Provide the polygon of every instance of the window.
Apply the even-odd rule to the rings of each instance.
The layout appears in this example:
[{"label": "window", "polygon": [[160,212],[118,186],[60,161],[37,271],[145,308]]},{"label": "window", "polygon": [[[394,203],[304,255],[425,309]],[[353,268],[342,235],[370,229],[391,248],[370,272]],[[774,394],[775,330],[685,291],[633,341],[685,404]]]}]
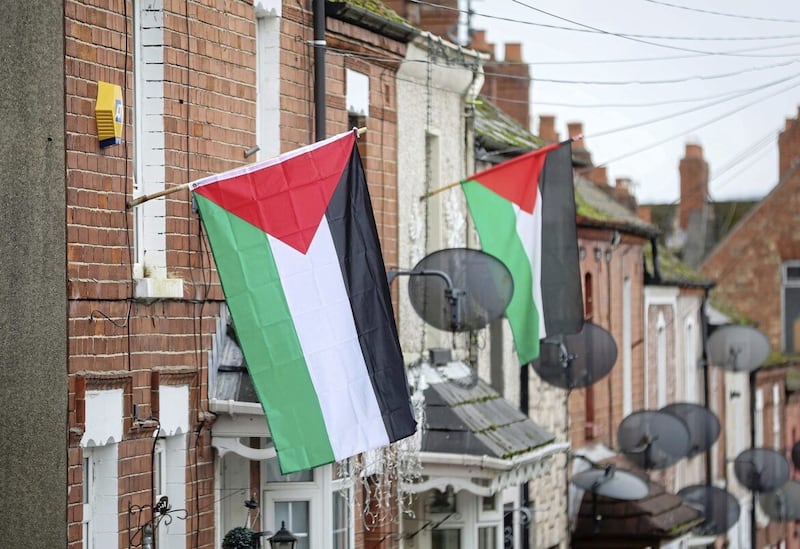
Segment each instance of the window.
[{"label": "window", "polygon": [[782,295],[782,341],[784,351],[790,353],[796,353],[800,352],[800,260],[784,262],[782,281],[783,288]]},{"label": "window", "polygon": [[268,159],[280,155],[280,134],[279,130],[280,114],[279,106],[280,66],[279,60],[280,52],[279,40],[280,36],[281,2],[274,0],[256,0],[255,4],[257,30],[256,41],[257,59],[256,63],[257,93],[256,105],[257,131],[258,159]]},{"label": "window", "polygon": [[332,545],[333,549],[346,549],[350,547],[349,543],[350,535],[350,510],[349,491],[343,491],[339,492],[334,492],[332,497],[333,513]]},{"label": "window", "polygon": [[283,523],[298,539],[297,549],[309,549],[313,547],[332,547],[336,549],[351,549],[354,543],[354,533],[352,489],[344,480],[333,478],[333,466],[329,466],[285,475],[280,474],[277,458],[273,457],[263,461],[262,469],[265,480],[263,501],[264,505],[263,530],[277,531]]},{"label": "window", "polygon": [[441,529],[436,529],[432,531],[432,538],[431,549],[461,549],[460,536],[461,533],[460,529],[447,529],[443,528]]},{"label": "window", "polygon": [[[133,63],[134,85],[133,125],[134,135],[134,149],[133,154],[134,178],[133,193],[134,197],[151,194],[165,189],[166,167],[164,120],[164,12],[162,3],[145,0],[134,0],[134,58]],[[166,201],[163,197],[147,201],[135,207],[133,211],[134,277],[137,281],[135,289],[136,298],[179,298],[183,296],[182,279],[167,279]]]},{"label": "window", "polygon": [[478,529],[478,549],[497,549],[497,527],[492,526],[490,527],[482,527]]},{"label": "window", "polygon": [[633,410],[632,362],[632,284],[630,276],[625,276],[623,282],[622,307],[622,345],[623,389],[623,416],[629,415]]},{"label": "window", "polygon": [[685,392],[686,390],[685,400],[689,402],[698,402],[697,387],[697,379],[698,373],[696,351],[696,338],[694,320],[690,318],[686,320],[685,329],[685,339],[684,343],[685,359],[685,365],[684,369],[686,378],[686,383]]},{"label": "window", "polygon": [[764,419],[763,415],[764,405],[764,394],[762,389],[757,389],[755,393],[754,414],[753,423],[755,438],[754,442],[756,447],[764,447]]},{"label": "window", "polygon": [[773,416],[772,420],[773,424],[773,446],[776,451],[781,451],[782,447],[781,438],[781,387],[779,383],[773,383],[773,400],[772,404],[773,408]]},{"label": "window", "polygon": [[110,444],[105,446],[90,447],[83,450],[84,477],[83,496],[83,549],[114,549],[118,547],[118,500],[117,444]]},{"label": "window", "polygon": [[667,344],[666,323],[663,314],[659,312],[657,320],[656,360],[657,390],[657,404],[658,408],[664,407],[667,403]]},{"label": "window", "polygon": [[[163,7],[158,3],[145,0],[135,0],[134,5],[134,153],[134,196],[153,193],[165,189],[164,97],[164,16]],[[149,277],[166,278],[165,199],[147,201],[134,209],[135,228],[134,233],[135,260],[140,271],[136,278]]]},{"label": "window", "polygon": [[350,128],[355,127],[365,127],[367,118],[369,115],[369,79],[367,75],[350,69],[346,69],[346,101],[348,116],[348,125]]}]

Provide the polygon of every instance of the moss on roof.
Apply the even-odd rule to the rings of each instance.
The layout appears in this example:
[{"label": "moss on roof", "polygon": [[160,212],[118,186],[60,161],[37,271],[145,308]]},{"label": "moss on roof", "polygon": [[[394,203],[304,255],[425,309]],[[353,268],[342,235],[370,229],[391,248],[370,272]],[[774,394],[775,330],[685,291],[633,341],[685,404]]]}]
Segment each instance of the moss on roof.
[{"label": "moss on roof", "polygon": [[[688,265],[684,263],[667,248],[663,246],[659,246],[658,251],[658,259],[659,273],[663,282],[690,285],[709,286],[713,284],[713,280],[706,277]],[[644,246],[645,265],[649,272],[654,274],[653,265],[653,254],[652,245]]]},{"label": "moss on roof", "polygon": [[479,96],[474,104],[475,112],[475,135],[480,145],[490,152],[496,152],[510,149],[517,154],[540,148],[545,144],[543,140],[533,134],[484,96]]},{"label": "moss on roof", "polygon": [[738,310],[716,291],[712,291],[709,298],[710,305],[730,319],[730,323],[742,325],[753,325],[754,321]]},{"label": "moss on roof", "polygon": [[409,24],[408,21],[401,16],[396,12],[378,0],[328,0],[326,2],[346,4],[364,9],[390,21],[401,23]]}]

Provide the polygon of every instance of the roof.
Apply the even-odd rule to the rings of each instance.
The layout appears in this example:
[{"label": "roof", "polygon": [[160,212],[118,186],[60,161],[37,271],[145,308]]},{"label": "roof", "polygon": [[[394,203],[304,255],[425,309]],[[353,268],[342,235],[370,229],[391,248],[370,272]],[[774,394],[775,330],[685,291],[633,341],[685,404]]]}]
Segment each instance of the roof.
[{"label": "roof", "polygon": [[574,181],[576,193],[577,221],[579,226],[606,228],[612,228],[650,238],[654,237],[659,234],[658,228],[644,221],[627,208],[612,198],[596,185],[585,177],[576,174]]},{"label": "roof", "polygon": [[[478,160],[493,163],[498,163],[544,146],[546,142],[533,134],[484,96],[479,96],[475,104],[475,126],[476,156]],[[605,228],[612,228],[650,238],[658,235],[658,228],[645,222],[624,206],[610,197],[587,179],[577,174],[574,179],[578,225]],[[580,155],[573,149],[573,164],[581,164]]]},{"label": "roof", "polygon": [[538,149],[545,145],[543,140],[535,136],[509,115],[499,108],[486,97],[481,95],[475,100],[475,138],[477,151],[476,155],[478,160],[494,163],[498,163],[529,151]]},{"label": "roof", "polygon": [[[700,511],[684,503],[680,497],[667,491],[662,485],[651,481],[645,473],[634,466],[623,455],[615,455],[600,463],[614,462],[620,470],[624,470],[639,477],[647,483],[649,494],[644,498],[632,501],[624,501],[588,493],[584,494],[572,539],[572,547],[577,548],[618,546],[614,542],[621,544],[626,540],[639,540],[642,548],[651,545],[647,540],[671,539],[687,534],[704,519]],[[597,516],[603,517],[598,521]],[[634,547],[628,543],[627,547]]]},{"label": "roof", "polygon": [[461,362],[451,362],[443,367],[435,368],[425,364],[419,367],[424,378],[423,387],[425,417],[422,434],[422,452],[428,452],[485,456],[493,458],[510,459],[548,444],[554,440],[555,436],[536,423],[505,399],[487,383],[474,375],[470,368]]},{"label": "roof", "polygon": [[372,31],[383,36],[404,42],[408,42],[421,31],[413,26],[396,12],[378,0],[325,0],[325,11],[327,16],[342,20]]},{"label": "roof", "polygon": [[645,268],[649,275],[647,284],[702,288],[709,288],[714,285],[714,281],[706,277],[691,267],[682,262],[672,251],[665,246],[658,246],[657,250],[658,260],[658,270],[659,278],[655,279],[655,272],[653,264],[653,255],[652,242],[644,247]]}]

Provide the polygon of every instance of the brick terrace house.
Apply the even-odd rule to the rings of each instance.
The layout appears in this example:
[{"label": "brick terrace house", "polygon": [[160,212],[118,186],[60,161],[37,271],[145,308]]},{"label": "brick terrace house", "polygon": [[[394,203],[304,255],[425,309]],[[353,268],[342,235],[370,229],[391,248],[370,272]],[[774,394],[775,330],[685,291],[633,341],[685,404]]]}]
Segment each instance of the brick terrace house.
[{"label": "brick terrace house", "polygon": [[[18,317],[2,349],[6,412],[17,420],[4,422],[3,450],[10,492],[26,494],[7,515],[19,517],[0,533],[3,546],[138,548],[158,501],[167,502],[174,513],[153,532],[159,547],[218,547],[227,529],[249,518],[255,529],[274,529],[282,517],[303,542],[315,547],[362,547],[366,541],[356,492],[333,484],[332,466],[310,473],[311,478],[275,480],[263,415],[238,399],[221,400],[220,373],[236,373],[229,359],[225,304],[196,213],[186,190],[127,207],[134,197],[172,190],[200,177],[250,163],[314,141],[313,19],[310,4],[264,0],[237,2],[135,0],[88,3],[73,1],[10,8],[2,35],[3,65],[15,79],[0,94],[4,111],[3,199],[6,257],[28,273],[23,291],[3,296],[4,321]],[[327,2],[326,111],[328,135],[344,131],[359,123],[368,129],[360,143],[386,261],[396,262],[397,245],[395,72],[415,31],[391,12],[368,10],[351,3]],[[120,86],[123,129],[119,144],[100,146],[94,108],[100,81]],[[25,153],[14,134],[30,132],[36,148]],[[246,465],[233,475],[220,451]],[[242,502],[253,499],[260,509],[248,511]],[[35,96],[35,109],[20,108]],[[3,265],[4,281],[13,276]]]},{"label": "brick terrace house", "polygon": [[[718,282],[713,294],[731,305],[768,337],[773,353],[766,365],[758,370],[752,377],[750,390],[754,390],[753,445],[773,447],[787,453],[797,441],[800,430],[798,422],[796,386],[786,382],[798,369],[800,329],[800,235],[796,229],[800,218],[800,118],[788,119],[778,139],[779,155],[779,180],[774,188],[713,248],[700,265],[700,271]],[[756,513],[758,546],[783,543],[792,547],[800,545],[796,521],[783,525],[768,522],[763,515]]]}]

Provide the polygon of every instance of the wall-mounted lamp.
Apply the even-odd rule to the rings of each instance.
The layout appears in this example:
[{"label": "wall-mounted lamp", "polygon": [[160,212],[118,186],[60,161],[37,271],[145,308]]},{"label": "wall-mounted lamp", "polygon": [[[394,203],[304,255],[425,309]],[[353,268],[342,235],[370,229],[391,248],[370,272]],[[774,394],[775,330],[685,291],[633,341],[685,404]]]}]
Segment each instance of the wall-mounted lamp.
[{"label": "wall-mounted lamp", "polygon": [[602,257],[602,251],[599,247],[595,247],[594,250],[594,257],[596,261],[600,261]]},{"label": "wall-mounted lamp", "polygon": [[286,529],[284,520],[282,522],[281,527],[272,537],[268,538],[272,549],[294,549],[298,540],[290,531]]},{"label": "wall-mounted lamp", "polygon": [[605,258],[606,262],[610,262],[612,258],[613,253],[611,248],[609,248],[605,250]]},{"label": "wall-mounted lamp", "polygon": [[586,258],[587,252],[585,247],[581,246],[579,249],[579,256],[580,260],[584,260]]}]

